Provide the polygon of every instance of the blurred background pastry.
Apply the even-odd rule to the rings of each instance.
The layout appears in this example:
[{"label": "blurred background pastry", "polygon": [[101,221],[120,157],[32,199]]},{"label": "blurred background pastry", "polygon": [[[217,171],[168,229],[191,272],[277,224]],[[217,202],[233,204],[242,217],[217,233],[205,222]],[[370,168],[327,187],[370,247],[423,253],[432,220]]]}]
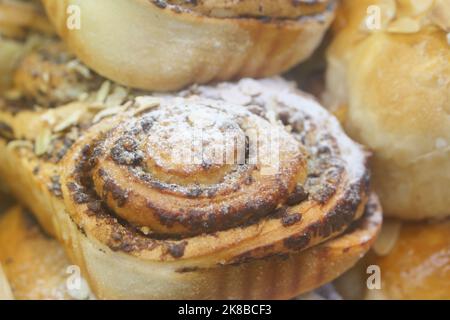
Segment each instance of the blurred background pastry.
[{"label": "blurred background pastry", "polygon": [[[449,41],[450,21],[450,0],[423,1],[343,0],[332,29],[332,41],[327,51],[326,91],[321,97],[330,110],[340,115],[347,131],[352,137],[371,148],[374,154],[371,162],[374,186],[381,198],[385,215],[392,217],[386,221],[371,253],[354,268],[335,282],[339,292],[348,299],[450,299],[450,265],[450,188],[450,45]],[[381,289],[369,290],[367,284],[369,266],[380,268]],[[416,222],[408,222],[404,220],[420,220]]]},{"label": "blurred background pastry", "polygon": [[[397,300],[414,299],[437,299],[446,300],[450,299],[450,290],[448,285],[450,281],[450,221],[428,223],[402,222],[392,219],[384,223],[383,230],[372,251],[368,256],[359,262],[355,268],[345,274],[334,283],[339,293],[346,299],[393,299]],[[366,284],[370,275],[367,271],[369,266],[379,266],[381,273],[381,288],[369,290]]]},{"label": "blurred background pastry", "polygon": [[11,85],[12,78],[11,74],[23,54],[38,41],[37,37],[30,37],[29,32],[33,30],[49,35],[53,33],[53,28],[46,17],[43,9],[38,0],[2,0],[0,3],[0,93]]},{"label": "blurred background pastry", "polygon": [[[327,52],[327,89],[325,100],[331,109],[344,109],[346,114],[344,122],[348,133],[358,141],[368,146],[374,153],[371,163],[375,188],[380,196],[386,216],[415,220],[430,218],[442,219],[450,215],[450,46],[449,42],[450,22],[450,0],[424,1],[401,0],[395,1],[343,0],[333,30],[333,41]],[[380,19],[372,20],[377,13],[379,7]]]},{"label": "blurred background pastry", "polygon": [[[0,262],[3,266],[4,272],[9,281],[11,291],[15,299],[24,300],[50,300],[73,299],[88,299],[93,297],[84,279],[80,278],[80,287],[72,287],[69,282],[74,270],[70,268],[71,264],[66,255],[63,248],[56,240],[51,238],[44,233],[32,215],[17,205],[0,215]],[[2,287],[0,278],[0,299]]]}]

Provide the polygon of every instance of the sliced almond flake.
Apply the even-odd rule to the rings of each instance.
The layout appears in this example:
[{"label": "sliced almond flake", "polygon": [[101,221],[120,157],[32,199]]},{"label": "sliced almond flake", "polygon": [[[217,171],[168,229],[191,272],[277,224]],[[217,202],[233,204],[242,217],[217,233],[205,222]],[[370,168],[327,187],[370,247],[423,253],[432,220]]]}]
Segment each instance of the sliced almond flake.
[{"label": "sliced almond flake", "polygon": [[90,103],[88,106],[89,109],[95,111],[101,110],[107,108],[107,105],[102,103],[92,102],[94,103]]},{"label": "sliced almond flake", "polygon": [[138,96],[140,97],[136,97],[135,101],[138,107],[153,107],[157,106],[161,103],[161,99],[157,97],[147,96]]},{"label": "sliced almond flake", "polygon": [[449,34],[448,32],[446,36],[448,45],[450,45],[450,31]]},{"label": "sliced almond flake", "polygon": [[46,127],[42,128],[36,139],[35,146],[35,154],[38,156],[45,155],[43,154],[47,153],[50,147],[52,135],[49,127]]},{"label": "sliced almond flake", "polygon": [[213,126],[216,122],[215,120],[208,116],[206,116],[200,112],[193,110],[191,110],[187,117],[187,121],[194,127],[203,128],[205,128]]},{"label": "sliced almond flake", "polygon": [[387,31],[391,33],[415,33],[419,31],[420,31],[421,26],[419,21],[413,19],[408,17],[402,17],[394,21],[388,26]]},{"label": "sliced almond flake", "polygon": [[159,106],[161,102],[161,99],[156,97],[146,96],[139,96],[141,97],[136,97],[135,101],[137,106],[137,108],[133,111],[135,115],[139,114],[152,109]]},{"label": "sliced almond flake", "polygon": [[56,122],[56,119],[53,110],[50,110],[41,115],[41,120],[51,126],[54,126]]},{"label": "sliced almond flake", "polygon": [[127,101],[121,106],[124,110],[128,110],[135,105],[135,102],[133,100],[129,100]]},{"label": "sliced almond flake", "polygon": [[128,92],[125,88],[120,86],[116,86],[113,90],[113,91],[106,99],[105,103],[108,107],[121,105],[124,101],[128,95]]},{"label": "sliced almond flake", "polygon": [[82,92],[78,97],[78,101],[86,101],[88,99],[89,95],[87,92]]},{"label": "sliced almond flake", "polygon": [[60,132],[74,125],[78,124],[79,121],[83,113],[83,110],[76,110],[69,114],[67,118],[66,118],[55,126],[53,129],[54,132]]},{"label": "sliced almond flake", "polygon": [[448,0],[435,0],[435,4],[431,12],[430,17],[432,23],[438,26],[447,32],[450,32],[450,1]]},{"label": "sliced almond flake", "polygon": [[9,150],[19,149],[22,148],[33,149],[33,143],[27,140],[13,140],[8,143],[7,148]]},{"label": "sliced almond flake", "polygon": [[83,76],[85,78],[91,78],[91,74],[90,70],[76,59],[72,60],[67,63],[67,68],[76,72]]},{"label": "sliced almond flake", "polygon": [[380,234],[377,239],[373,247],[375,253],[380,256],[386,256],[391,252],[395,245],[397,241],[400,234],[401,226],[401,222],[394,220],[389,220],[384,222]]},{"label": "sliced almond flake", "polygon": [[97,93],[95,101],[99,103],[104,103],[110,91],[111,86],[111,82],[109,81],[104,81],[101,86]]},{"label": "sliced almond flake", "polygon": [[121,111],[123,111],[123,107],[110,107],[112,108],[107,108],[97,113],[93,119],[93,123],[96,123],[103,119],[107,117],[112,116],[120,112]]}]

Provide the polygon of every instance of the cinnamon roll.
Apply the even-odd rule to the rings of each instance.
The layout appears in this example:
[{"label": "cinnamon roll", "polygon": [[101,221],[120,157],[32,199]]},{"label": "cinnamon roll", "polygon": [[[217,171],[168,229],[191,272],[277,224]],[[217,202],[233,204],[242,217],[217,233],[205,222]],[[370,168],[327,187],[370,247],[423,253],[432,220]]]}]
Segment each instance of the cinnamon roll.
[{"label": "cinnamon roll", "polygon": [[[30,54],[16,71],[15,84],[21,95],[16,100],[4,99],[0,109],[0,174],[20,200],[32,210],[44,228],[63,243],[71,260],[80,267],[96,296],[102,298],[175,299],[240,298],[291,298],[328,282],[349,268],[367,251],[377,235],[381,222],[381,211],[376,196],[370,195],[367,163],[368,153],[344,134],[336,119],[312,99],[281,78],[258,80],[244,79],[237,83],[223,83],[213,86],[196,86],[174,94],[150,94],[124,88],[92,74],[81,73],[78,77],[61,77],[62,81],[47,81],[63,71],[80,73],[81,63],[74,68],[57,57],[67,54],[61,47],[47,46]],[[51,84],[54,91],[66,92],[68,88],[82,88],[63,84],[63,80],[85,82],[87,90],[75,102],[65,93],[46,100],[41,96],[40,106],[36,108],[36,83]],[[47,70],[47,77],[28,77],[37,70]]]},{"label": "cinnamon roll", "polygon": [[[332,106],[345,110],[346,116],[344,122],[349,135],[374,150],[372,165],[374,176],[374,188],[380,196],[386,215],[403,219],[420,220],[434,218],[442,219],[450,215],[449,187],[450,183],[450,46],[449,42],[450,22],[450,2],[446,0],[426,1],[349,1],[343,1],[336,21],[334,39],[328,51],[327,98]],[[378,8],[380,19],[373,20]],[[373,24],[378,21],[379,27]]]},{"label": "cinnamon roll", "polygon": [[285,71],[308,57],[319,44],[334,15],[335,0],[296,1],[286,0],[250,0],[240,1],[208,0],[196,1],[160,0],[76,1],[44,0],[44,5],[57,31],[75,54],[90,67],[102,75],[124,85],[141,89],[165,91],[176,90],[191,84],[251,77],[263,77],[275,75]]}]

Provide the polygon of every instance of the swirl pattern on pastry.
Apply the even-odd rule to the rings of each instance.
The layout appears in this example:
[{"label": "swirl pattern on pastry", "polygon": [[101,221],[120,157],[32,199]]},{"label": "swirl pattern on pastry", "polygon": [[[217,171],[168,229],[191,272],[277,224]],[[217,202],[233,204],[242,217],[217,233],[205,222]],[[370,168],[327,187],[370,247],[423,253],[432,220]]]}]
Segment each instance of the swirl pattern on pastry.
[{"label": "swirl pattern on pastry", "polygon": [[[126,106],[123,112],[102,120],[87,130],[71,149],[63,161],[62,187],[65,203],[72,218],[87,235],[94,237],[114,250],[124,251],[143,258],[161,260],[197,258],[197,263],[232,263],[305,249],[344,232],[350,224],[362,214],[368,196],[368,175],[365,151],[344,135],[336,120],[309,97],[304,96],[280,79],[257,81],[247,79],[235,84],[226,83],[213,87],[194,87],[175,96],[147,97],[136,98],[133,106]],[[202,154],[200,162],[177,162],[181,153],[188,151],[195,156],[199,151],[189,143],[199,127],[205,133],[202,146],[218,147],[223,132],[232,139],[244,141],[242,162],[215,163],[208,152]],[[246,143],[251,129],[263,136],[279,136],[277,171],[263,175],[263,161],[250,161],[252,152]],[[238,154],[238,147],[225,144],[218,154]],[[263,159],[270,158],[259,138],[255,154],[261,154]]]},{"label": "swirl pattern on pastry", "polygon": [[[96,193],[104,198],[109,207],[121,217],[134,224],[148,227],[157,233],[170,234],[186,233],[197,234],[225,229],[268,214],[287,201],[306,171],[299,143],[286,132],[253,114],[244,108],[206,99],[195,98],[181,101],[169,99],[143,115],[139,114],[126,120],[120,119],[119,123],[105,133],[104,138],[96,143],[92,158],[95,163],[91,171]],[[265,165],[264,160],[270,159],[270,134],[280,136],[279,150],[280,166],[275,174],[264,174]],[[252,161],[253,154],[258,157]]]}]

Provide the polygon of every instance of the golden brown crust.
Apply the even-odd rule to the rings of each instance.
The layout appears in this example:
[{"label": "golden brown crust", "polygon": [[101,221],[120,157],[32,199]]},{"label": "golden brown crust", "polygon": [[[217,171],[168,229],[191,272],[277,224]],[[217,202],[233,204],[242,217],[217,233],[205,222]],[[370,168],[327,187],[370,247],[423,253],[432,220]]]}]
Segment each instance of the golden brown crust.
[{"label": "golden brown crust", "polygon": [[[66,22],[66,9],[68,5],[73,4],[71,0],[62,1],[46,0],[45,4],[50,17],[59,33],[72,51],[85,63],[102,75],[119,83],[132,87],[160,91],[177,90],[193,83],[203,83],[250,77],[265,77],[281,73],[309,56],[319,43],[333,16],[334,4],[316,15],[302,17],[298,19],[281,19],[270,21],[252,18],[217,18],[196,14],[189,11],[175,12],[167,7],[161,8],[146,0],[96,1],[85,1],[77,2],[83,14],[83,25],[80,29],[68,30]],[[95,17],[90,15],[96,11]],[[95,30],[94,34],[88,30]]]},{"label": "golden brown crust", "polygon": [[[350,135],[372,149],[375,155],[372,161],[374,173],[374,185],[381,198],[386,214],[404,219],[442,218],[449,215],[449,199],[446,194],[450,180],[450,133],[448,129],[450,125],[450,81],[450,50],[445,31],[430,18],[432,6],[416,19],[421,24],[419,32],[410,32],[406,29],[392,29],[397,20],[387,21],[381,32],[369,32],[362,27],[368,4],[377,4],[377,1],[345,1],[336,23],[336,36],[328,52],[329,67],[327,76],[328,98],[331,102],[347,108],[345,124]],[[397,19],[412,17],[405,6],[398,5],[397,10]]]}]

